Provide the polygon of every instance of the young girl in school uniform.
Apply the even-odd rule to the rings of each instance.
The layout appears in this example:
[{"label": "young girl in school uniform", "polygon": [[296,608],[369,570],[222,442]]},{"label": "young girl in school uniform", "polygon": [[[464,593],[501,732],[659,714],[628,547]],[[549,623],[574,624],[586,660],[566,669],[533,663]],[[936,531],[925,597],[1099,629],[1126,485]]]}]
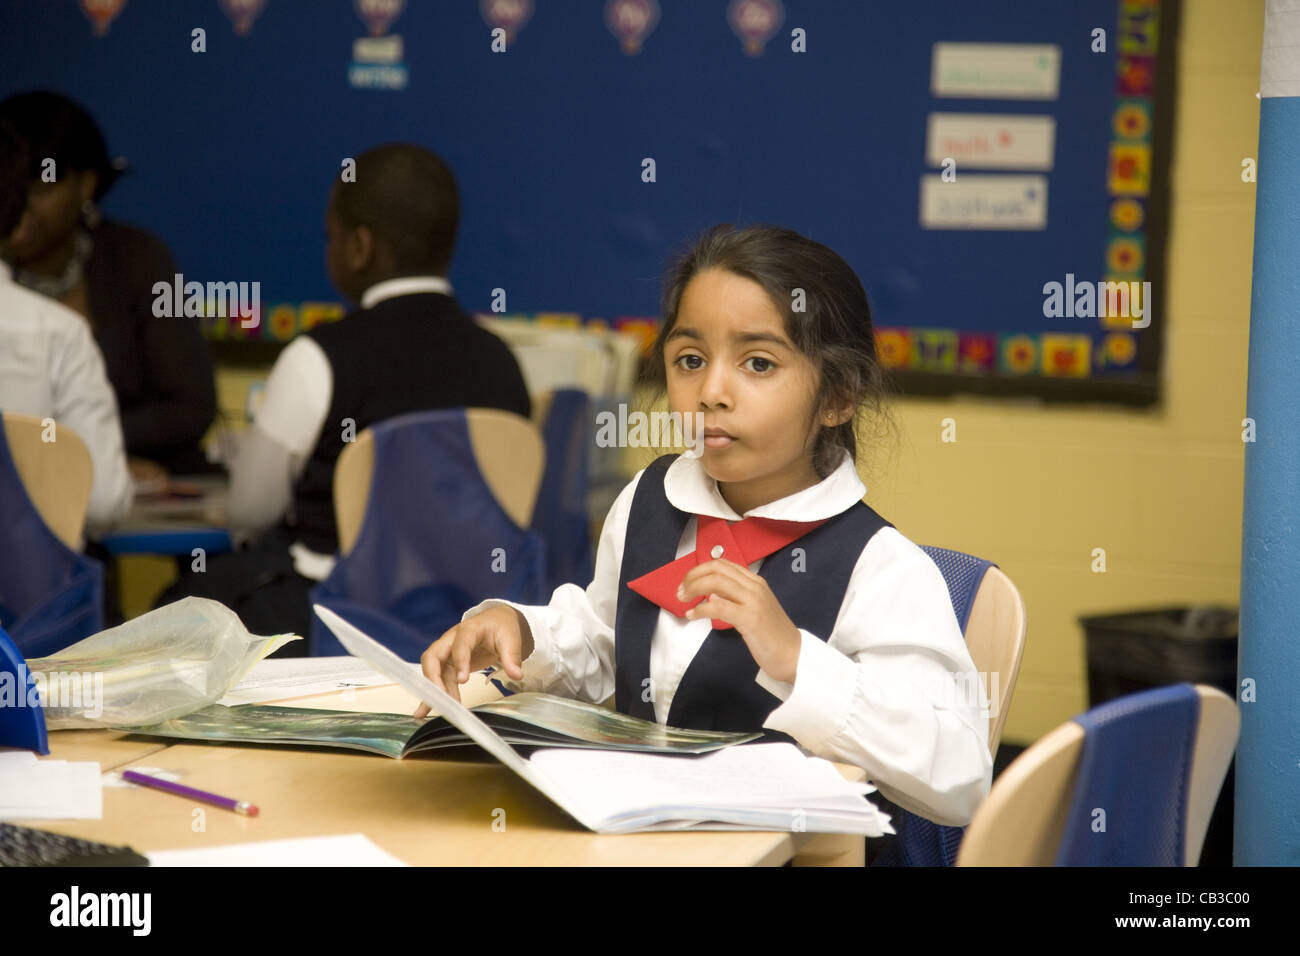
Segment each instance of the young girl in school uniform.
[{"label": "young girl in school uniform", "polygon": [[770,739],[791,739],[811,754],[861,766],[886,800],[944,825],[966,825],[992,784],[986,705],[941,573],[926,554],[862,501],[866,490],[856,471],[855,415],[861,407],[878,412],[883,394],[866,294],[854,271],[832,250],[784,228],[721,226],[711,229],[670,269],[664,296],[664,322],[652,352],[652,384],[684,418],[702,412],[704,439],[699,453],[661,457],[639,473],[617,498],[603,526],[592,583],[559,586],[546,607],[486,600],[430,646],[421,659],[425,675],[454,695],[473,670],[499,664],[512,690],[543,691],[599,703],[613,694],[616,710],[676,727],[766,733]]}]

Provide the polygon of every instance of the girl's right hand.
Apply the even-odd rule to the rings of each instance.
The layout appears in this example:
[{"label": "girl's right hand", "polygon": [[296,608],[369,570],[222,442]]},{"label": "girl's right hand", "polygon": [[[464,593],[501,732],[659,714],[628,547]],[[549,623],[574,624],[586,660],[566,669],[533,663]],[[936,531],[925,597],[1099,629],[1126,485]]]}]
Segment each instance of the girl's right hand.
[{"label": "girl's right hand", "polygon": [[[427,678],[455,699],[460,701],[458,685],[467,681],[471,672],[500,664],[509,678],[516,680],[523,678],[520,663],[531,655],[533,647],[531,631],[523,615],[511,607],[496,605],[459,623],[431,644],[421,657],[422,671]],[[419,718],[426,716],[431,708],[422,701],[413,716]]]}]

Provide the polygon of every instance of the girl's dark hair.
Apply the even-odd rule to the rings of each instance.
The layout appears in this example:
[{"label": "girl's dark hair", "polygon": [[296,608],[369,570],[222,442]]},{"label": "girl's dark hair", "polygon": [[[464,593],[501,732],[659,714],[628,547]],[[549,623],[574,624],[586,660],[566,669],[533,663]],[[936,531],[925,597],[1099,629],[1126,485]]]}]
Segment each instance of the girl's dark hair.
[{"label": "girl's dark hair", "polygon": [[42,172],[42,162],[49,157],[55,161],[57,174],[61,177],[64,170],[93,171],[98,174],[98,184],[93,198],[97,203],[106,194],[123,171],[110,160],[103,135],[91,115],[74,101],[56,92],[42,90],[16,94],[0,101],[0,119],[12,125],[28,146],[31,181],[39,178]]},{"label": "girl's dark hair", "polygon": [[[708,268],[718,268],[761,284],[784,321],[786,334],[818,371],[819,386],[812,408],[816,417],[824,401],[847,402],[856,410],[865,408],[880,420],[888,421],[885,399],[888,393],[887,378],[878,363],[868,300],[863,286],[851,267],[832,249],[788,229],[764,224],[741,228],[722,223],[710,229],[672,262],[665,277],[661,328],[642,370],[641,383],[657,401],[667,390],[664,343],[674,327],[684,289],[695,276]],[[837,467],[845,450],[857,462],[856,415],[841,425],[820,428],[812,460],[818,476],[824,478]],[[803,290],[801,303],[795,290]]]}]

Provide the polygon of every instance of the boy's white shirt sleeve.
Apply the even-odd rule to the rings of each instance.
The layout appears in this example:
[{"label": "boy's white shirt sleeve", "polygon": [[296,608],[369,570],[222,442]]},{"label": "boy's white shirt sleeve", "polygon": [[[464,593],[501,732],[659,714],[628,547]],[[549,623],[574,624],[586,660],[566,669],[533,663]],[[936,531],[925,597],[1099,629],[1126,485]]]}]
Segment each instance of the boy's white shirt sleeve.
[{"label": "boy's white shirt sleeve", "polygon": [[283,350],[271,369],[254,422],[242,438],[234,460],[230,464],[231,477],[228,498],[228,518],[233,531],[259,531],[278,523],[290,508],[293,485],[318,441],[332,400],[333,374],[328,358],[313,338],[300,335]]},{"label": "boy's white shirt sleeve", "polygon": [[133,502],[134,488],[129,471],[116,399],[107,377],[104,361],[88,325],[78,318],[57,325],[50,353],[52,367],[49,372],[56,421],[72,430],[86,445],[92,461],[93,477],[86,518],[86,533],[96,538],[126,516]]},{"label": "boy's white shirt sleeve", "polygon": [[316,341],[309,336],[299,335],[287,346],[276,360],[267,379],[261,402],[254,416],[255,424],[261,431],[295,456],[304,458],[310,455],[319,440],[332,399],[333,375],[329,359]]},{"label": "boy's white shirt sleeve", "polygon": [[760,670],[756,681],[784,702],[770,714],[763,726],[786,733],[815,755],[863,767],[882,794],[902,808],[946,825],[965,826],[991,787],[992,759],[988,749],[988,716],[986,696],[953,611],[943,575],[925,552],[894,529],[885,527],[868,542],[857,562],[833,632],[826,642],[803,629],[795,682],[779,682]]},{"label": "boy's white shirt sleeve", "polygon": [[489,599],[463,613],[462,621],[494,605],[510,606],[523,614],[532,632],[533,652],[521,664],[522,680],[510,681],[500,667],[493,676],[513,691],[537,691],[599,703],[614,694],[615,671],[614,628],[623,549],[629,511],[642,471],[619,494],[606,518],[598,546],[593,579],[586,589],[570,582],[556,588],[549,603],[543,606],[524,605],[497,599]]}]

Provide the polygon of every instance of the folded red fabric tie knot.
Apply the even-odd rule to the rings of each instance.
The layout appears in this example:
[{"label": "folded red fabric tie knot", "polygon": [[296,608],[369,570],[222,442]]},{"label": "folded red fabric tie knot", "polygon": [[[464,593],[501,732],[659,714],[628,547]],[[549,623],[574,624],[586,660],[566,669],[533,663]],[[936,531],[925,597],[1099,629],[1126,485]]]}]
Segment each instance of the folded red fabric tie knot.
[{"label": "folded red fabric tie knot", "polygon": [[[781,549],[825,523],[825,519],[807,522],[751,517],[730,524],[724,519],[701,515],[697,517],[696,545],[694,551],[629,582],[627,586],[657,605],[683,618],[687,610],[704,600],[705,596],[697,597],[688,604],[677,599],[677,591],[687,573],[699,564],[716,559],[726,559],[744,567]],[[712,626],[717,629],[731,628],[732,624],[712,618]]]}]

